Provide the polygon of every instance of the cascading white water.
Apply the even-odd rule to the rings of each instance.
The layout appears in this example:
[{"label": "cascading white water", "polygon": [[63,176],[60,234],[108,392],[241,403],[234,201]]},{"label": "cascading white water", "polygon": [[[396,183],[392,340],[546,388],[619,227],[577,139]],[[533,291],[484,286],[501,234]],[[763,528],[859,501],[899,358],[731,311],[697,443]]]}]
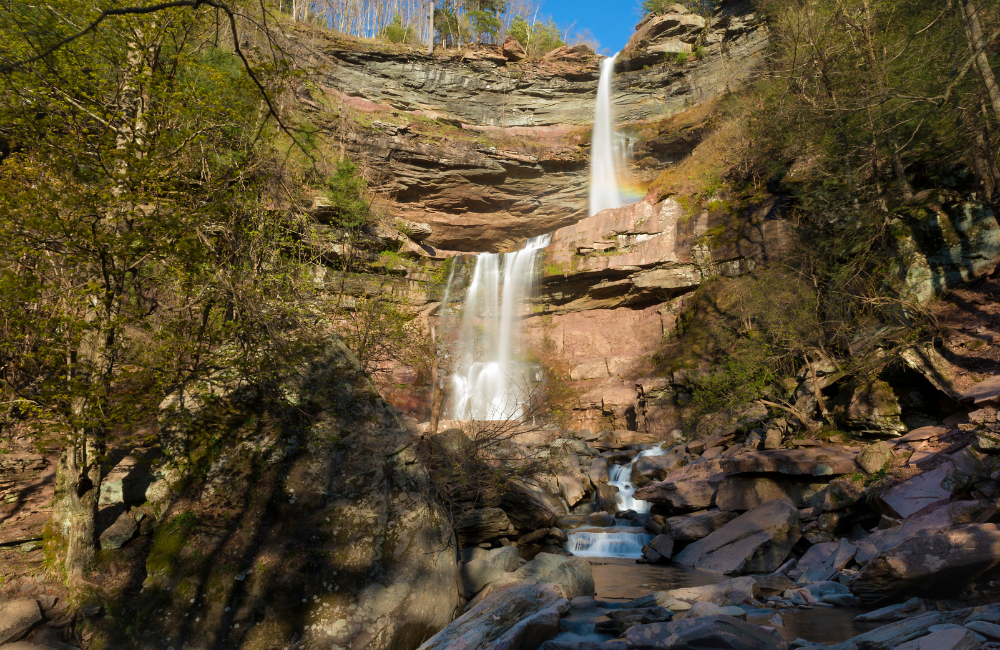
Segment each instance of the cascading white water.
[{"label": "cascading white water", "polygon": [[457,366],[453,375],[449,414],[452,419],[503,420],[520,418],[529,393],[528,366],[518,355],[520,340],[520,321],[536,277],[536,263],[539,252],[549,244],[551,236],[545,235],[528,240],[523,249],[502,255],[488,253],[478,254],[472,280],[467,291],[456,342]]},{"label": "cascading white water", "polygon": [[586,530],[569,532],[566,549],[576,556],[597,557],[642,558],[642,547],[650,543],[653,537],[645,528],[633,528],[619,527],[599,530]]},{"label": "cascading white water", "polygon": [[620,174],[619,165],[620,155],[615,143],[616,137],[613,126],[614,119],[611,101],[615,62],[618,54],[603,60],[600,65],[600,79],[594,117],[594,124],[591,147],[591,167],[589,197],[589,215],[592,216],[603,210],[621,207],[627,203],[619,187]]},{"label": "cascading white water", "polygon": [[651,505],[648,501],[634,499],[633,495],[636,488],[631,482],[632,472],[636,462],[643,457],[664,455],[668,452],[661,445],[656,447],[642,451],[629,463],[625,465],[616,465],[611,468],[609,474],[609,484],[618,488],[618,492],[615,496],[616,504],[620,511],[632,510],[638,513],[649,513]]}]

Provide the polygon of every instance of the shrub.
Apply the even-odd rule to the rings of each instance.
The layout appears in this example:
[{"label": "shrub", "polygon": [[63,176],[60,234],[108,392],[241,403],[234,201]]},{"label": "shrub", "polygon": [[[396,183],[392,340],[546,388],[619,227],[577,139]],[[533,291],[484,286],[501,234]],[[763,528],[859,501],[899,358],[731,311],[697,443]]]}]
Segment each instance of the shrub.
[{"label": "shrub", "polygon": [[403,26],[401,17],[398,13],[391,24],[386,26],[382,31],[379,36],[383,39],[393,43],[413,43],[416,39],[415,32],[411,26]]}]

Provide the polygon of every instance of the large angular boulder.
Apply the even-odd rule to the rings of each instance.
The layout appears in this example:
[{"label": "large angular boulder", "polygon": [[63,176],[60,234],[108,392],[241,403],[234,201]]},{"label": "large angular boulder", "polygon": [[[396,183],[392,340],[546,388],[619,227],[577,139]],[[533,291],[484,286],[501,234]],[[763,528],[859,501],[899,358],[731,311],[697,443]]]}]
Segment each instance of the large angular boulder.
[{"label": "large angular boulder", "polygon": [[694,510],[707,508],[713,505],[718,487],[725,477],[725,472],[722,468],[722,461],[711,460],[706,462],[693,463],[671,472],[666,480],[646,485],[634,491],[634,498],[656,503],[666,504],[675,509],[682,510]]},{"label": "large angular boulder", "polygon": [[138,530],[138,525],[131,515],[127,512],[122,512],[117,518],[114,523],[102,532],[99,537],[99,545],[102,550],[108,550],[119,549],[133,538]]},{"label": "large angular boulder", "polygon": [[567,607],[568,603],[553,585],[541,584],[520,584],[510,586],[494,591],[464,614],[456,619],[420,646],[420,650],[455,650],[460,649],[477,650],[487,648],[525,620],[552,607],[557,609]]},{"label": "large angular boulder", "polygon": [[805,508],[815,496],[827,488],[827,484],[811,481],[799,481],[783,479],[780,475],[774,477],[764,476],[728,475],[720,484],[716,497],[716,504],[720,509],[728,511],[747,511],[773,499],[783,499],[793,504],[798,508]]},{"label": "large angular boulder", "polygon": [[759,585],[755,577],[746,576],[720,582],[717,584],[671,590],[669,594],[675,599],[691,603],[698,602],[709,602],[721,607],[743,604],[745,601],[755,599],[760,592]]},{"label": "large angular boulder", "polygon": [[516,534],[516,530],[511,524],[505,511],[499,508],[487,508],[479,510],[471,510],[457,517],[455,524],[455,532],[460,544],[464,546],[476,544],[506,536],[512,536]]},{"label": "large angular boulder", "polygon": [[855,458],[858,452],[851,452],[839,447],[807,447],[803,448],[770,450],[745,453],[723,461],[722,468],[727,473],[775,473],[804,476],[834,476],[855,473],[857,469]]},{"label": "large angular boulder", "polygon": [[743,514],[708,536],[689,545],[672,559],[675,563],[727,574],[754,573],[769,573],[775,571],[787,558],[793,546],[801,536],[799,525],[798,510],[786,500],[773,500]]},{"label": "large angular boulder", "polygon": [[[177,486],[184,508],[168,507],[157,525],[145,565],[146,578],[133,604],[138,647],[162,646],[168,637],[174,647],[273,646],[325,647],[363,645],[370,650],[413,647],[452,620],[460,601],[456,546],[450,517],[438,501],[421,453],[417,422],[399,415],[378,393],[354,355],[335,337],[282,379],[283,402],[275,403],[250,390],[204,403],[201,409],[189,410],[175,399],[171,437],[177,444],[167,460],[195,473]],[[268,606],[266,621],[261,616],[261,602]],[[196,599],[200,584],[209,591]]]},{"label": "large angular boulder", "polygon": [[486,559],[477,559],[466,563],[461,570],[461,576],[463,588],[467,598],[470,598],[491,583],[501,579],[505,573],[502,569]]},{"label": "large angular boulder", "polygon": [[670,532],[671,537],[676,541],[695,541],[703,538],[720,528],[739,515],[735,512],[721,510],[717,508],[680,515],[666,519],[666,524]]},{"label": "large angular boulder", "polygon": [[637,487],[666,479],[671,472],[687,464],[687,459],[677,454],[665,454],[657,456],[645,456],[637,459],[632,468],[632,483]]},{"label": "large angular boulder", "polygon": [[865,603],[876,603],[893,597],[924,593],[939,597],[955,591],[970,580],[1000,564],[1000,524],[968,524],[939,531],[933,535],[918,535],[905,540],[868,561],[852,582],[850,590]]},{"label": "large angular boulder", "polygon": [[750,624],[728,615],[715,615],[633,627],[626,632],[626,650],[691,650],[709,648],[715,648],[729,650],[786,650],[788,646],[776,632]]},{"label": "large angular boulder", "polygon": [[878,497],[876,504],[884,513],[896,518],[907,518],[923,511],[927,511],[948,502],[951,496],[951,491],[943,485],[952,467],[952,463],[946,462],[935,469],[921,473],[894,487]]},{"label": "large angular boulder", "polygon": [[553,527],[557,518],[556,512],[546,504],[544,496],[539,489],[534,488],[520,481],[509,481],[501,500],[500,506],[505,512],[510,522],[521,531],[529,531]]},{"label": "large angular boulder", "polygon": [[895,650],[976,650],[981,646],[975,635],[971,630],[959,627],[936,631],[926,636],[917,638],[897,646]]}]

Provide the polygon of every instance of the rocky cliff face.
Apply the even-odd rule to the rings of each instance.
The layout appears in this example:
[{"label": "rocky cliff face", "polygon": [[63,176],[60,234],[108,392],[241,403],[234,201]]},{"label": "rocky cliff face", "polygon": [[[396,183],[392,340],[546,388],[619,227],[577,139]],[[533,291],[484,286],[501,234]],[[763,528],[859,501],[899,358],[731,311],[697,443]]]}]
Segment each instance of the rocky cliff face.
[{"label": "rocky cliff face", "polygon": [[[539,62],[508,62],[499,49],[430,56],[361,50],[359,46],[316,35],[308,45],[312,62],[323,71],[298,93],[301,105],[313,109],[313,120],[325,131],[332,150],[348,151],[367,165],[377,186],[392,196],[396,213],[416,222],[431,224],[434,231],[426,243],[435,248],[475,252],[508,249],[522,239],[552,231],[586,217],[588,146],[599,74],[598,57],[584,47],[560,48]],[[651,37],[645,22],[619,64],[614,100],[621,129],[633,132],[636,161],[633,171],[640,187],[698,143],[689,138],[660,143],[656,129],[645,128],[699,103],[717,97],[745,82],[760,59],[767,42],[767,29],[753,13],[749,2],[730,3],[709,20],[687,15],[683,20],[705,23],[702,29],[684,35],[690,51],[699,43],[697,53],[682,62],[657,49],[664,30]]]}]

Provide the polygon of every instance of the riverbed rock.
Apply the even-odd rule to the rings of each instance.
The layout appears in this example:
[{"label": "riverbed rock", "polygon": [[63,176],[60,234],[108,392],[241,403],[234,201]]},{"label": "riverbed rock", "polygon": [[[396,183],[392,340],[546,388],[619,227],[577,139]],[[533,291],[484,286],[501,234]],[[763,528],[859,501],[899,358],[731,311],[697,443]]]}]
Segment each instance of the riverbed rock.
[{"label": "riverbed rock", "polygon": [[542,552],[536,555],[534,559],[513,572],[506,574],[483,590],[480,597],[487,597],[497,590],[505,588],[510,585],[526,583],[549,584],[557,586],[561,595],[569,599],[585,596],[594,596],[595,586],[591,566],[585,559],[577,557],[569,557]]},{"label": "riverbed rock", "polygon": [[674,618],[674,612],[659,606],[642,608],[629,608],[608,610],[606,614],[608,620],[598,622],[595,627],[597,632],[619,636],[627,630],[635,626],[670,621]]},{"label": "riverbed rock", "polygon": [[37,601],[33,599],[16,599],[0,604],[0,644],[2,644],[22,638],[32,627],[43,618]]},{"label": "riverbed rock", "polygon": [[855,620],[861,622],[888,622],[902,620],[923,614],[927,612],[928,608],[925,600],[918,597],[914,597],[903,603],[890,605],[879,609],[856,616]]},{"label": "riverbed rock", "polygon": [[686,464],[687,460],[682,456],[674,454],[666,454],[658,456],[647,456],[637,459],[632,468],[632,482],[637,488],[650,483],[666,479],[670,473]]},{"label": "riverbed rock", "polygon": [[656,503],[662,503],[679,510],[694,510],[707,508],[713,505],[718,487],[725,477],[725,473],[722,469],[722,461],[712,460],[703,462],[690,464],[672,472],[666,480],[648,484],[633,493],[634,498]]},{"label": "riverbed rock", "polygon": [[560,628],[561,614],[569,608],[568,602],[564,599],[517,623],[493,643],[488,646],[486,650],[534,650],[542,644],[557,635]]},{"label": "riverbed rock", "polygon": [[789,502],[782,500],[773,500],[741,515],[706,537],[689,545],[673,558],[675,563],[728,574],[773,572],[785,561],[793,546],[801,536],[797,509]]},{"label": "riverbed rock", "polygon": [[832,476],[850,474],[857,470],[855,459],[857,452],[851,452],[839,447],[805,447],[805,448],[770,450],[745,453],[722,461],[722,469],[727,473],[776,473],[803,476]]},{"label": "riverbed rock", "polygon": [[897,646],[895,650],[978,650],[980,643],[973,631],[962,628],[951,628],[933,632],[928,635],[917,638]]},{"label": "riverbed rock", "polygon": [[[939,597],[955,591],[968,581],[1000,564],[1000,556],[995,549],[1000,548],[1000,526],[993,524],[969,524],[945,529],[934,535],[912,537],[869,560],[852,582],[851,591],[866,603],[875,603],[906,593],[927,593]],[[955,576],[961,576],[962,580],[956,581]]]},{"label": "riverbed rock", "polygon": [[547,584],[518,584],[496,590],[421,645],[419,650],[454,650],[460,648],[475,650],[487,648],[521,622],[542,611],[565,602],[557,587]]},{"label": "riverbed rock", "polygon": [[585,497],[585,489],[583,483],[579,477],[567,474],[560,474],[557,478],[560,496],[562,496],[570,507],[577,505]]},{"label": "riverbed rock", "polygon": [[747,576],[723,581],[717,584],[677,589],[669,591],[669,595],[675,599],[691,603],[700,602],[711,602],[720,607],[741,604],[745,601],[755,599],[760,592],[758,583],[754,577]]},{"label": "riverbed rock", "polygon": [[589,523],[598,527],[608,527],[616,525],[616,521],[613,515],[606,511],[599,511],[591,514],[587,516]]},{"label": "riverbed rock", "polygon": [[970,617],[970,609],[951,611],[929,611],[923,614],[902,620],[896,621],[856,636],[840,643],[828,646],[826,650],[889,650],[897,647],[906,642],[925,635],[930,626],[944,624],[964,624]]},{"label": "riverbed rock", "polygon": [[723,648],[727,650],[787,650],[787,644],[776,633],[727,615],[715,615],[633,627],[626,632],[626,649],[631,650],[693,650],[697,648]]},{"label": "riverbed rock", "polygon": [[773,499],[783,499],[792,503],[798,508],[806,507],[818,493],[827,487],[826,483],[796,481],[764,476],[727,475],[719,486],[715,504],[721,509],[729,511],[747,511]]},{"label": "riverbed rock", "polygon": [[790,589],[794,588],[794,584],[789,577],[781,573],[771,573],[771,574],[755,576],[753,578],[758,585],[759,595],[762,598],[781,594]]},{"label": "riverbed rock", "polygon": [[797,582],[800,584],[819,583],[829,580],[854,560],[858,548],[852,544],[845,538],[840,541],[832,551],[823,561],[806,566],[804,572]]},{"label": "riverbed rock", "polygon": [[676,541],[695,541],[703,538],[720,528],[733,519],[737,517],[739,513],[716,509],[711,509],[667,518],[666,523],[669,528],[671,537]]}]

